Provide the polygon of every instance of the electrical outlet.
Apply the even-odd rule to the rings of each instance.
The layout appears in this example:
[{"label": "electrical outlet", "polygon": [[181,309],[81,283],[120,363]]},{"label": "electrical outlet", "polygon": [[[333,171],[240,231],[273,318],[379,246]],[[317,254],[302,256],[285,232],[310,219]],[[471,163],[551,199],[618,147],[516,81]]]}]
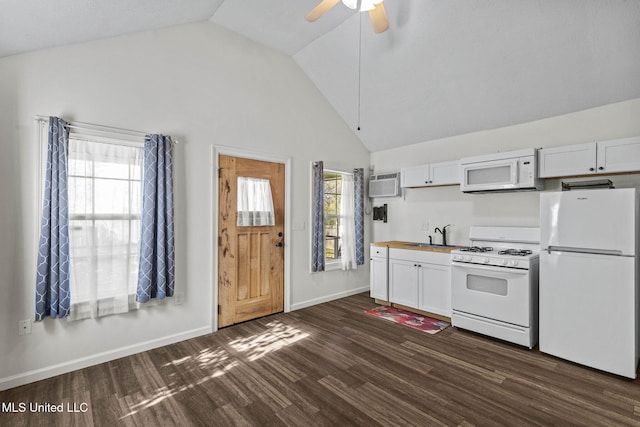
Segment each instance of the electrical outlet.
[{"label": "electrical outlet", "polygon": [[429,225],[428,221],[424,222],[420,225],[420,231],[424,232],[428,232],[429,230]]},{"label": "electrical outlet", "polygon": [[31,334],[32,328],[32,323],[31,319],[26,319],[28,320],[22,320],[18,322],[19,328],[19,335],[24,335]]},{"label": "electrical outlet", "polygon": [[180,305],[184,303],[184,293],[180,292],[174,294],[174,304],[176,305]]}]

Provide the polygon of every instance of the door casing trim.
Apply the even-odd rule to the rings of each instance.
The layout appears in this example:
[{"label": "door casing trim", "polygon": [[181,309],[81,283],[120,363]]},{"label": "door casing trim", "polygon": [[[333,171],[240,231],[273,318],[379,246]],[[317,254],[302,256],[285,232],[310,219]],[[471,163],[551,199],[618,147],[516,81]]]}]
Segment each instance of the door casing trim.
[{"label": "door casing trim", "polygon": [[291,157],[282,156],[257,151],[241,149],[234,147],[219,145],[211,145],[211,166],[210,211],[210,227],[215,233],[210,240],[211,266],[211,275],[210,282],[212,287],[211,316],[211,327],[214,332],[218,330],[218,318],[217,314],[218,296],[218,252],[217,237],[219,233],[217,212],[218,206],[218,180],[219,156],[222,155],[285,164],[285,201],[284,224],[284,289],[284,312],[291,312],[291,292],[290,243],[291,225],[290,220],[291,204]]}]

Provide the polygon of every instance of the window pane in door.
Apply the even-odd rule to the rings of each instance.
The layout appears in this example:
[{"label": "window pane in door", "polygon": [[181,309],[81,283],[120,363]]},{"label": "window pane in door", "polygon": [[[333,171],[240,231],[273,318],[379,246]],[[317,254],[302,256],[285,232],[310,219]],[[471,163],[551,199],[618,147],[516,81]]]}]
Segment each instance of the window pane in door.
[{"label": "window pane in door", "polygon": [[237,226],[275,226],[275,216],[270,181],[267,179],[247,177],[238,177],[237,182],[237,212],[238,216],[237,221]]}]

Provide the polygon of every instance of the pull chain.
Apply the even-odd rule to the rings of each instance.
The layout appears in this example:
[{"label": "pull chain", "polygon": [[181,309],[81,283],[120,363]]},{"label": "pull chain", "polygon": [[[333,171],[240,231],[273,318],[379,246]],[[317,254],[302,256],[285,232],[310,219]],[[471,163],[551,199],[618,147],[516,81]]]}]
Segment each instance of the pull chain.
[{"label": "pull chain", "polygon": [[362,12],[358,13],[359,17],[359,34],[358,57],[358,93],[357,116],[357,130],[360,131],[361,129],[360,125],[361,119],[361,73],[362,51]]}]

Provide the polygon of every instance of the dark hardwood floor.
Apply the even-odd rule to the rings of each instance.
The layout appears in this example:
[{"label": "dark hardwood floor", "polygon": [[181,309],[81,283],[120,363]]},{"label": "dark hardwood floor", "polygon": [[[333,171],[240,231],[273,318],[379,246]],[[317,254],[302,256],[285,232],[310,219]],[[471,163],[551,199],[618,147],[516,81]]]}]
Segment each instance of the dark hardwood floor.
[{"label": "dark hardwood floor", "polygon": [[[0,426],[33,426],[195,425],[212,426],[237,425],[263,426],[288,425],[297,426],[404,425],[491,426],[566,425],[605,426],[640,425],[640,380],[632,381],[586,368],[533,351],[452,328],[432,335],[364,314],[374,303],[365,293],[286,314],[280,314],[229,327],[215,333],[9,390],[0,393],[0,402],[60,404],[65,405],[64,413],[0,413]],[[82,402],[87,404],[87,412],[66,412],[66,405],[81,409]]]}]

